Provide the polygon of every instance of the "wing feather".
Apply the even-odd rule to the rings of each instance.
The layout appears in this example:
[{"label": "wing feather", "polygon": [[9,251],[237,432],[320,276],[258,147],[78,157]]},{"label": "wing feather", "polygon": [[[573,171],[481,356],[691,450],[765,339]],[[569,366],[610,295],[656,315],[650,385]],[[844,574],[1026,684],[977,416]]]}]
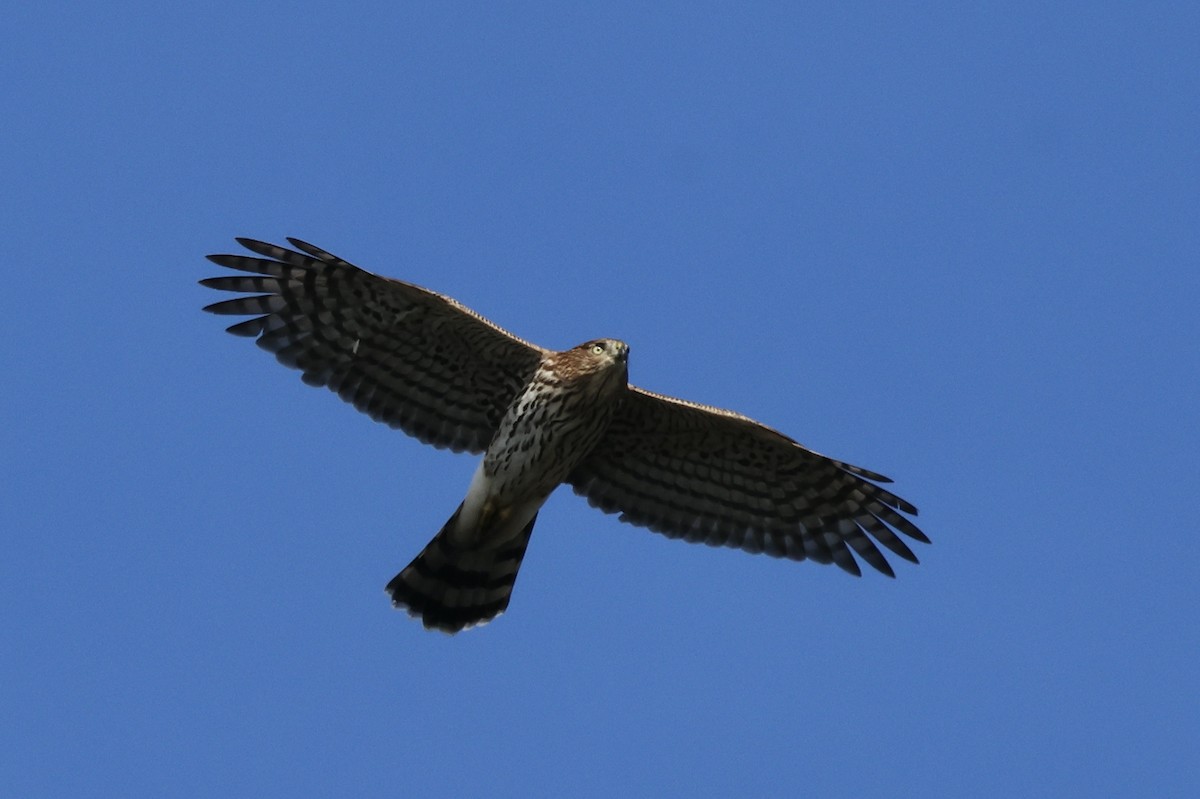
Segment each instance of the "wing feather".
[{"label": "wing feather", "polygon": [[510,400],[531,377],[545,350],[519,339],[453,299],[411,284],[374,275],[299,239],[288,239],[296,250],[240,237],[237,241],[256,256],[225,254],[208,256],[213,263],[245,273],[200,280],[209,289],[250,294],[212,304],[204,309],[214,314],[253,316],[227,328],[234,335],[257,338],[257,343],[285,365],[300,370],[305,384],[326,387],[373,418],[436,446],[482,453],[492,438]]},{"label": "wing feather", "polygon": [[917,508],[876,483],[891,481],[883,475],[820,455],[778,432],[737,413],[659,395],[631,386],[600,443],[568,478],[575,491],[604,512],[619,513],[621,520],[676,538],[793,559],[836,564],[853,575],[862,573],[854,555],[889,577],[895,574],[877,544],[908,561],[918,560],[897,533],[928,544],[928,538],[903,514],[916,515]]}]

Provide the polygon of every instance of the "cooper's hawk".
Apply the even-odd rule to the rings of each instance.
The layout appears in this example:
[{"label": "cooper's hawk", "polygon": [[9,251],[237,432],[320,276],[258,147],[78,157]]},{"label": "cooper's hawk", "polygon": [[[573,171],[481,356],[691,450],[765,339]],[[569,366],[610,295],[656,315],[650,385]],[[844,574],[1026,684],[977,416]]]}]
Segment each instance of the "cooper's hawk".
[{"label": "cooper's hawk", "polygon": [[627,344],[603,338],[556,353],[517,338],[450,298],[407,283],[374,275],[305,242],[289,238],[294,250],[240,237],[237,242],[259,256],[211,255],[213,263],[251,274],[201,280],[209,288],[254,294],[206,306],[210,313],[253,316],[228,328],[235,335],[252,337],[285,365],[301,370],[304,383],[327,387],[365,413],[437,447],[485,454],[459,507],[425,549],[386,586],[394,602],[429,627],[452,633],[490,620],[505,610],[539,509],[559,483],[568,483],[597,508],[670,537],[793,559],[832,563],[855,575],[862,574],[853,553],[884,574],[895,576],[875,542],[908,561],[918,560],[896,532],[926,543],[929,539],[901,513],[916,515],[916,508],[878,485],[888,477],[814,453],[783,434],[736,413],[655,394],[627,384]]}]

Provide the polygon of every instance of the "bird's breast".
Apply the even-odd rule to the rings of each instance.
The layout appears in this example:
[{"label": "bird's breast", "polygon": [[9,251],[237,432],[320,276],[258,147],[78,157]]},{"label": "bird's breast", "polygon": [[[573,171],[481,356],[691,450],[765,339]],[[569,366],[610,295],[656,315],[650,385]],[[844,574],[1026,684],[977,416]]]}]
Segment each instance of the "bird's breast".
[{"label": "bird's breast", "polygon": [[510,405],[486,453],[483,466],[491,484],[493,493],[511,502],[529,497],[548,495],[597,444],[611,420],[615,399],[589,392],[573,391],[571,385],[534,379]]}]

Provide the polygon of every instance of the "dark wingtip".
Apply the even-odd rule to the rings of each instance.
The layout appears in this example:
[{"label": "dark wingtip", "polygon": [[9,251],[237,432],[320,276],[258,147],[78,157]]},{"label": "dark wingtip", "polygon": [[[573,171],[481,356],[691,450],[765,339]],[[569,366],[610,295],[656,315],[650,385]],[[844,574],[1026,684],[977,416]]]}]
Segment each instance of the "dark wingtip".
[{"label": "dark wingtip", "polygon": [[905,534],[914,539],[926,544],[932,544],[931,539],[919,528],[909,523],[908,527],[902,530]]},{"label": "dark wingtip", "polygon": [[845,572],[855,577],[862,577],[862,571],[856,560],[847,552],[845,558],[835,556],[833,562]]},{"label": "dark wingtip", "polygon": [[226,328],[226,332],[236,336],[251,338],[258,336],[263,332],[263,317],[256,317],[230,326]]},{"label": "dark wingtip", "polygon": [[890,563],[887,559],[883,557],[881,553],[878,553],[879,557],[868,560],[868,563],[877,571],[884,576],[895,579],[896,575]]},{"label": "dark wingtip", "polygon": [[286,248],[260,240],[247,237],[236,237],[235,240],[243,247],[259,256],[274,260],[280,260],[281,254],[290,252]]}]

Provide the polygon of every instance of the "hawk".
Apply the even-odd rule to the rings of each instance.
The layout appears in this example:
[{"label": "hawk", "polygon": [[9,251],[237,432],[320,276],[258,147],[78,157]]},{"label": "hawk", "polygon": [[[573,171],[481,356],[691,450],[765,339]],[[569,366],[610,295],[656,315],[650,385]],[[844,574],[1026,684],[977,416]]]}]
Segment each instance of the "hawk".
[{"label": "hawk", "polygon": [[202,286],[249,295],[210,304],[204,310],[220,315],[250,315],[227,330],[253,339],[285,365],[300,370],[305,384],[326,387],[367,415],[436,447],[483,455],[461,504],[424,550],[385,587],[394,604],[431,628],[453,633],[490,621],[506,609],[539,509],[558,485],[566,483],[600,510],[669,537],[792,559],[835,564],[855,576],[862,574],[855,556],[889,577],[895,574],[877,545],[914,564],[918,560],[899,534],[928,544],[929,539],[903,514],[916,515],[918,509],[878,484],[891,481],[883,475],[820,455],[779,432],[738,413],[657,394],[627,383],[629,346],[616,339],[597,339],[563,351],[546,350],[512,335],[451,298],[408,283],[372,274],[303,241],[288,238],[295,250],[241,237],[236,240],[256,256],[225,254],[207,256],[212,263],[246,273],[203,279]]}]

